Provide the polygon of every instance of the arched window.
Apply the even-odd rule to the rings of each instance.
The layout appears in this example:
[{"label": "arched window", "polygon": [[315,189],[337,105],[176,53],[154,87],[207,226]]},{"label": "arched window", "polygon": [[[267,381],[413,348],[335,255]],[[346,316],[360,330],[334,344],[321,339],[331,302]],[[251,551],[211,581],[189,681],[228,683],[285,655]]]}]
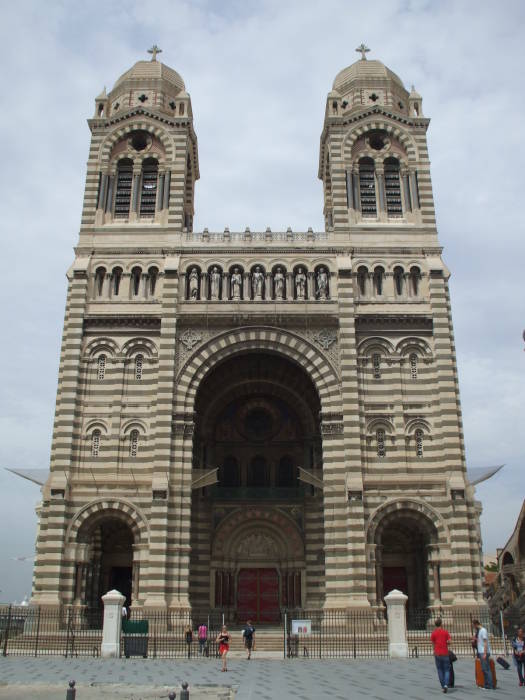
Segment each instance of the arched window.
[{"label": "arched window", "polygon": [[141,183],[140,206],[140,217],[150,217],[154,216],[155,212],[157,193],[157,187],[158,163],[155,159],[149,158],[143,162]]},{"label": "arched window", "polygon": [[159,270],[155,267],[151,267],[148,272],[149,278],[149,296],[152,297],[156,294],[155,293],[158,277]]},{"label": "arched window", "polygon": [[357,269],[357,280],[359,293],[361,297],[365,297],[367,294],[368,275],[368,271],[366,267],[362,266]]},{"label": "arched window", "polygon": [[91,457],[98,457],[100,448],[101,431],[99,429],[95,429],[92,433],[91,438]]},{"label": "arched window", "polygon": [[113,268],[111,282],[112,280],[112,295],[115,296],[119,295],[120,286],[122,277],[122,269],[119,267]]},{"label": "arched window", "polygon": [[404,273],[403,268],[397,266],[394,270],[394,284],[395,292],[397,296],[402,296],[404,289]]},{"label": "arched window", "polygon": [[374,281],[374,291],[376,296],[381,296],[383,293],[384,267],[379,266],[375,268],[373,277]]},{"label": "arched window", "polygon": [[413,296],[418,296],[419,290],[419,286],[421,275],[419,268],[413,266],[410,271],[410,291]]},{"label": "arched window", "polygon": [[381,357],[379,353],[374,353],[372,356],[372,360],[373,376],[376,380],[381,378]]},{"label": "arched window", "polygon": [[140,286],[142,271],[140,267],[133,267],[131,274],[131,286],[132,296],[138,296],[140,292]]},{"label": "arched window", "polygon": [[385,457],[386,453],[385,434],[385,429],[379,429],[376,432],[377,457]]},{"label": "arched window", "polygon": [[377,213],[375,182],[375,167],[373,159],[369,158],[362,158],[359,163],[359,180],[360,194],[361,210],[363,217],[375,217]]},{"label": "arched window", "polygon": [[135,379],[138,380],[142,380],[143,376],[143,359],[144,359],[142,354],[138,354],[135,359]]},{"label": "arched window", "polygon": [[402,215],[401,194],[399,168],[399,161],[395,158],[387,158],[384,162],[385,186],[385,192],[387,213],[389,217],[399,217]]},{"label": "arched window", "polygon": [[139,438],[139,431],[135,429],[131,431],[130,436],[129,452],[129,456],[133,458],[137,457],[138,452]]},{"label": "arched window", "polygon": [[97,376],[98,380],[104,380],[105,378],[106,364],[106,355],[104,354],[100,354],[97,360]]},{"label": "arched window", "polygon": [[296,486],[295,471],[293,460],[288,456],[280,458],[277,485],[280,487],[286,487],[288,488]]},{"label": "arched window", "polygon": [[114,214],[116,218],[127,218],[129,215],[131,198],[133,175],[133,162],[129,159],[124,159],[119,162],[117,170],[117,177],[114,210]]},{"label": "arched window", "polygon": [[418,376],[418,359],[416,354],[412,353],[409,358],[410,368],[410,375],[412,380],[417,380]]},{"label": "arched window", "polygon": [[423,432],[420,428],[415,431],[415,434],[416,456],[419,458],[423,457]]},{"label": "arched window", "polygon": [[95,276],[95,296],[101,297],[103,293],[103,288],[106,271],[103,267],[99,267],[96,271]]},{"label": "arched window", "polygon": [[229,456],[224,459],[222,466],[219,470],[219,486],[229,488],[238,487],[240,482],[239,473],[239,467],[236,458],[232,456]]}]

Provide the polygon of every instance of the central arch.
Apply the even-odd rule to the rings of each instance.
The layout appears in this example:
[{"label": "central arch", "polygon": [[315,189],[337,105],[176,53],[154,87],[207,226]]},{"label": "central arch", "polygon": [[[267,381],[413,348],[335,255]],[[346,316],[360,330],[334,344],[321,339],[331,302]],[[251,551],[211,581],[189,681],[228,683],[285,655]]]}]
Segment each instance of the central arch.
[{"label": "central arch", "polygon": [[[191,550],[189,590],[190,602],[194,610],[211,606],[223,609],[229,619],[240,621],[248,615],[260,623],[276,621],[281,607],[299,607],[319,596],[319,576],[310,576],[306,566],[307,552],[315,561],[322,539],[322,496],[299,479],[299,467],[318,471],[322,480],[322,459],[320,422],[321,401],[317,386],[307,371],[291,358],[270,347],[245,347],[240,351],[217,357],[197,386],[194,405],[193,467],[199,469],[218,468],[218,484],[194,490],[192,496]],[[324,376],[325,397],[329,394]],[[323,375],[318,365],[318,378]]]}]

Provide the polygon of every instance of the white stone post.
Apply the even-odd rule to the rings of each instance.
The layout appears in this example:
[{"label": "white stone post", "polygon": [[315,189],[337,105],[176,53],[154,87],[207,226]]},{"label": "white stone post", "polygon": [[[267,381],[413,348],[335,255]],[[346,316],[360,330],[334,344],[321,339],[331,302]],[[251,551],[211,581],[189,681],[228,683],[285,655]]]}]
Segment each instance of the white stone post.
[{"label": "white stone post", "polygon": [[101,648],[101,655],[103,658],[120,657],[120,640],[122,620],[122,609],[126,597],[116,590],[112,590],[101,597],[104,604],[103,633]]},{"label": "white stone post", "polygon": [[406,629],[406,604],[408,597],[399,590],[394,589],[384,598],[387,608],[389,651],[390,658],[408,658],[408,649]]}]

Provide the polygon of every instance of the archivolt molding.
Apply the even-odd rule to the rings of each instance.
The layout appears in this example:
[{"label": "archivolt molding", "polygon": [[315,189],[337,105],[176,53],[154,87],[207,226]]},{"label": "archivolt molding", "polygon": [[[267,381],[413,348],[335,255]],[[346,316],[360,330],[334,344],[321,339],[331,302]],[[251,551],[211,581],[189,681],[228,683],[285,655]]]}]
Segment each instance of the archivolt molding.
[{"label": "archivolt molding", "polygon": [[378,130],[386,131],[391,137],[395,138],[402,144],[406,151],[409,163],[417,163],[417,147],[411,135],[405,130],[385,119],[377,116],[374,121],[370,121],[348,131],[343,141],[342,148],[342,152],[345,163],[352,163],[352,149],[355,142],[369,131]]},{"label": "archivolt molding", "polygon": [[66,534],[65,543],[70,543],[76,541],[79,531],[82,526],[89,518],[94,517],[98,514],[102,517],[105,513],[110,517],[114,517],[119,518],[129,524],[132,530],[135,542],[135,545],[146,543],[149,539],[149,526],[145,517],[141,511],[131,502],[123,498],[99,498],[81,507],[72,517]]},{"label": "archivolt molding", "polygon": [[415,515],[421,515],[427,518],[434,527],[437,532],[438,540],[439,544],[448,546],[450,542],[450,534],[447,526],[438,512],[431,506],[427,503],[421,500],[413,498],[390,499],[374,510],[369,517],[366,527],[366,540],[368,544],[375,544],[378,531],[389,517],[397,513],[401,515],[403,511],[407,511]]},{"label": "archivolt molding", "polygon": [[212,330],[195,328],[190,342],[184,331],[178,338],[177,347],[178,395],[177,412],[191,411],[199,383],[211,368],[219,361],[237,353],[248,351],[263,351],[276,352],[296,362],[309,374],[315,385],[322,404],[327,401],[327,411],[332,405],[339,406],[341,402],[338,362],[338,344],[334,342],[325,352],[314,341],[313,335],[319,333],[318,329],[302,333],[273,327],[260,326],[231,329],[222,333]]},{"label": "archivolt molding", "polygon": [[408,337],[399,341],[396,346],[396,352],[401,356],[405,356],[413,352],[427,359],[432,359],[432,352],[430,347],[425,341],[417,337]]},{"label": "archivolt molding", "polygon": [[139,353],[143,353],[148,357],[152,357],[156,358],[158,355],[158,351],[156,346],[150,339],[143,337],[137,337],[129,340],[122,346],[122,354],[128,357],[131,357]]},{"label": "archivolt molding", "polygon": [[119,346],[114,340],[108,337],[98,337],[89,342],[86,346],[83,355],[86,357],[92,358],[102,353],[108,353],[113,357],[117,355],[119,351]]},{"label": "archivolt molding", "polygon": [[101,167],[109,165],[110,160],[110,156],[112,149],[117,142],[132,132],[137,130],[146,131],[156,136],[162,144],[165,150],[167,162],[174,160],[174,147],[171,139],[165,130],[147,121],[139,121],[133,120],[133,121],[114,130],[106,136],[100,147],[99,154],[99,162]]},{"label": "archivolt molding", "polygon": [[[240,509],[227,516],[219,525],[216,531],[212,548],[212,559],[217,560],[226,559],[230,561],[248,558],[243,549],[243,542],[255,535],[265,534],[268,551],[265,553],[265,542],[261,542],[260,553],[261,558],[267,557],[286,561],[291,559],[300,560],[304,559],[304,543],[296,524],[282,512],[276,509],[252,506],[246,509]],[[269,551],[271,546],[275,548],[273,552]]]}]

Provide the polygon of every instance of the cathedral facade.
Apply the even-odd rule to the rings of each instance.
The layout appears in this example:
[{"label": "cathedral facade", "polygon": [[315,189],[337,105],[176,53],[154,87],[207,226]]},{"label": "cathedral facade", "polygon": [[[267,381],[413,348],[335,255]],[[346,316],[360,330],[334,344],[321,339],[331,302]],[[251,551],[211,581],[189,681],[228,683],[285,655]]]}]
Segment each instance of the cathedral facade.
[{"label": "cathedral facade", "polygon": [[281,608],[336,609],[381,607],[384,595],[394,588],[405,591],[411,608],[481,604],[479,511],[466,471],[447,270],[438,244],[426,138],[429,121],[423,114],[421,96],[379,61],[362,58],[338,74],[328,95],[320,143],[319,176],[323,183],[325,231],[193,231],[194,189],[200,172],[190,97],[179,74],[159,61],[154,47],[151,60],[138,62],[95,100],[82,220],[74,262],[70,267],[49,478],[43,489],[32,600],[42,605],[100,605],[100,595],[116,587],[135,608],[224,609],[231,618],[277,621]]}]

